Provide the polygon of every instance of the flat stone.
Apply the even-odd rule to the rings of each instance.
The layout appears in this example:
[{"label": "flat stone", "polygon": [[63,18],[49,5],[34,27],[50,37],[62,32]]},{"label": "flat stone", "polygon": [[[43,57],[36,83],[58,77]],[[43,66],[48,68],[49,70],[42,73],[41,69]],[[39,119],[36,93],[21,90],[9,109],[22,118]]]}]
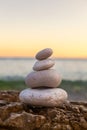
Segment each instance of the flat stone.
[{"label": "flat stone", "polygon": [[35,57],[37,58],[35,59],[41,60],[45,59],[51,56],[53,52],[51,48],[47,48],[45,49],[44,49],[38,52]]},{"label": "flat stone", "polygon": [[19,98],[21,101],[22,102],[30,105],[39,106],[44,106],[48,107],[48,106],[52,107],[61,105],[62,104],[67,101],[67,96],[68,98],[67,92],[64,90],[59,88],[47,89],[33,89],[29,88],[24,90],[20,93]]},{"label": "flat stone", "polygon": [[49,68],[54,67],[52,66],[56,63],[51,59],[44,59],[46,60],[36,61],[33,67],[33,70],[37,71],[49,69]]},{"label": "flat stone", "polygon": [[25,79],[25,81],[26,85],[30,87],[31,88],[33,88],[44,87],[42,86],[47,87],[53,87],[51,88],[58,87],[59,86],[61,82],[61,78],[59,74],[53,69],[47,69],[49,70],[36,71],[29,73],[29,74]]}]

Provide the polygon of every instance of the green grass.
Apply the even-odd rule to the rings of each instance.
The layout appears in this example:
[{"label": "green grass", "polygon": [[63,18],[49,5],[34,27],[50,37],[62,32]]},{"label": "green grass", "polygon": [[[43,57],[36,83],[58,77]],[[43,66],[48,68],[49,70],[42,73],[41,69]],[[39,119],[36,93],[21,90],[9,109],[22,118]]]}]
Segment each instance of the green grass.
[{"label": "green grass", "polygon": [[23,80],[13,81],[6,81],[0,80],[0,90],[20,90],[26,87],[25,82]]},{"label": "green grass", "polygon": [[[87,93],[87,81],[67,81],[63,80],[60,86],[58,86],[68,91],[78,91],[76,92],[81,91],[86,91]],[[25,88],[27,88],[27,86],[25,84],[24,80],[16,80],[8,81],[0,80],[0,90],[21,90]]]},{"label": "green grass", "polygon": [[[63,80],[59,87],[60,88],[62,88],[67,91],[69,99],[70,100],[81,101],[79,100],[87,101],[87,81],[67,81]],[[16,81],[18,80],[8,81],[0,80],[0,90],[19,90],[20,91],[26,88],[28,87],[26,86],[24,80],[20,80]]]},{"label": "green grass", "polygon": [[81,80],[75,81],[67,81],[63,80],[60,86],[60,87],[64,89],[68,92],[87,92],[87,81],[79,81]]}]

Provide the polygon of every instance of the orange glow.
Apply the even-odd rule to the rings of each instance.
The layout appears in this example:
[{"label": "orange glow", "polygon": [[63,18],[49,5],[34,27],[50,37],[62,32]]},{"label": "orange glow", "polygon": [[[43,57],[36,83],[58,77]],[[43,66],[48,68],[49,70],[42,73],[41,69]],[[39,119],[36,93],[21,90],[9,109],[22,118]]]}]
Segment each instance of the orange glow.
[{"label": "orange glow", "polygon": [[43,43],[45,42],[38,43],[40,42],[36,43],[37,42],[33,43],[35,42],[24,43],[20,42],[22,43],[14,44],[9,43],[6,45],[7,44],[3,44],[6,46],[1,45],[3,46],[0,45],[0,56],[3,57],[34,57],[35,55],[38,51],[47,47],[48,49],[48,47],[53,49],[54,53],[53,54],[54,57],[65,58],[87,58],[87,47],[86,42],[84,45],[80,44],[72,45],[74,44],[66,43],[50,43],[52,42],[45,43],[47,42]]},{"label": "orange glow", "polygon": [[[53,33],[49,31],[48,32],[44,32],[44,31],[38,34],[34,33],[31,33],[31,38],[29,33],[29,37],[26,31],[25,35],[23,32],[16,32],[15,30],[15,33],[11,34],[11,31],[8,35],[8,33],[4,34],[3,36],[1,33],[2,36],[2,39],[0,39],[0,43],[3,43],[1,44],[0,45],[0,56],[3,57],[34,57],[37,52],[42,49],[47,48],[52,48],[54,52],[53,55],[54,57],[65,58],[87,58],[87,40],[86,35],[77,33],[76,35],[73,31],[73,34],[69,33],[69,30],[67,30],[67,34],[63,33],[59,34],[59,32],[57,35],[57,32]],[[4,39],[4,35],[5,35],[5,37]]]},{"label": "orange glow", "polygon": [[54,52],[53,55],[54,57],[65,58],[87,58],[87,9],[86,4],[87,6],[87,1],[79,1],[81,2],[76,1],[72,1],[66,2],[65,0],[61,1],[53,1],[51,0],[51,2],[45,1],[34,2],[30,1],[24,2],[26,1],[22,1],[20,6],[20,1],[13,1],[9,2],[5,0],[5,2],[1,0],[0,7],[0,20],[1,18],[0,25],[0,57],[34,57],[37,52],[42,49],[47,48],[52,48]]}]

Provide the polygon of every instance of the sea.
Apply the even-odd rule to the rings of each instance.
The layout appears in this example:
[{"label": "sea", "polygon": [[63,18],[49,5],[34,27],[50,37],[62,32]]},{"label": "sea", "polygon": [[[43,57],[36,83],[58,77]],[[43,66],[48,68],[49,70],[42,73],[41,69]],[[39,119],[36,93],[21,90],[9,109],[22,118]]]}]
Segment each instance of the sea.
[{"label": "sea", "polygon": [[[33,66],[36,61],[34,58],[0,58],[0,80],[17,80],[24,79],[28,74],[29,73],[33,71],[32,66],[33,68]],[[70,81],[81,80],[86,81],[87,79],[87,59],[62,59],[54,58],[55,64],[55,66],[51,69],[56,69],[56,70],[61,76],[63,80],[72,80]]]}]

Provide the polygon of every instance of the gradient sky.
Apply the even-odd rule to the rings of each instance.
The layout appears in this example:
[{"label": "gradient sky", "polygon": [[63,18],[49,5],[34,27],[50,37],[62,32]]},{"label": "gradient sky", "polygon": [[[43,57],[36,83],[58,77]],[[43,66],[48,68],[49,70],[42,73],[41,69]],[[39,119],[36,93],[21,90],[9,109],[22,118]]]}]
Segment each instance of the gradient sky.
[{"label": "gradient sky", "polygon": [[44,48],[49,47],[53,49],[54,51],[54,55],[55,57],[66,58],[87,58],[87,0],[1,0],[0,3],[0,56],[11,56],[9,57],[18,56],[34,56],[37,51]]}]

